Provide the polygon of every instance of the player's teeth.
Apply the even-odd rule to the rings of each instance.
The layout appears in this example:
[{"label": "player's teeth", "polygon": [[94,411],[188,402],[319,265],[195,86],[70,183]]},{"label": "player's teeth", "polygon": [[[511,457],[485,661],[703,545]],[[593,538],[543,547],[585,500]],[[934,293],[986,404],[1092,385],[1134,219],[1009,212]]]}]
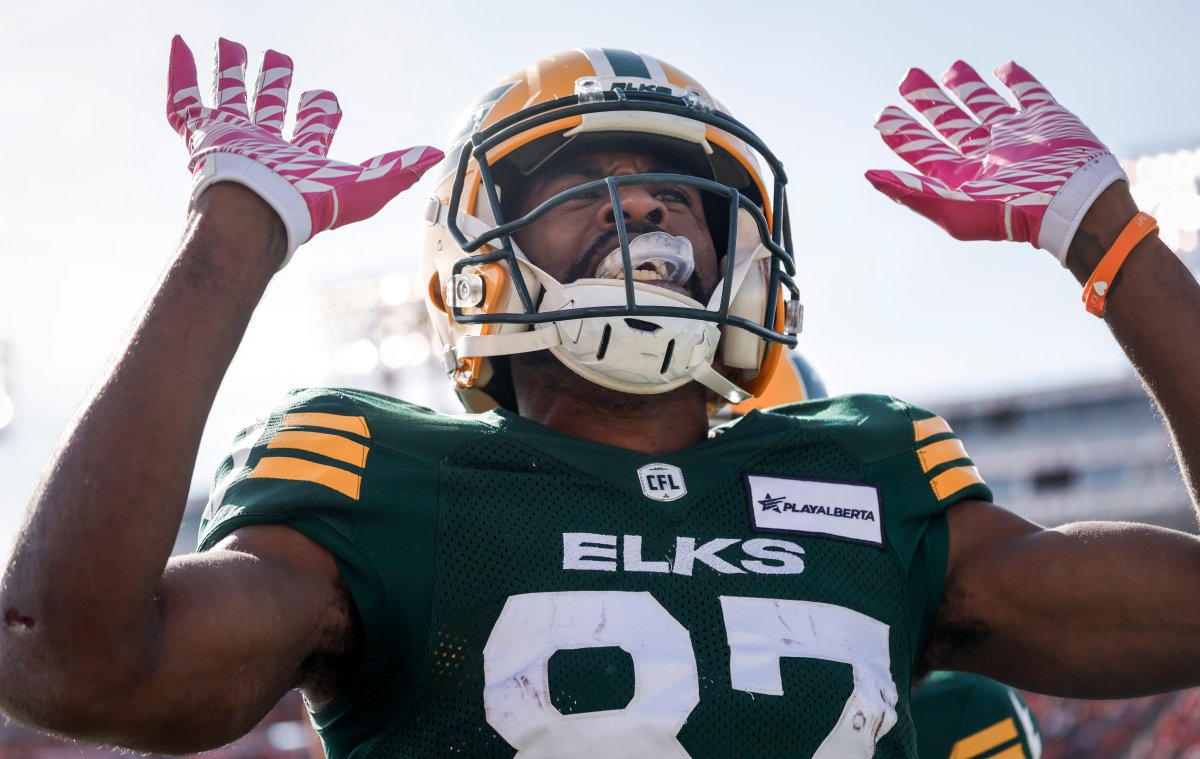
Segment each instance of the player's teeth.
[{"label": "player's teeth", "polygon": [[636,281],[660,281],[663,277],[659,272],[655,272],[642,270],[635,270],[633,273],[633,279]]}]

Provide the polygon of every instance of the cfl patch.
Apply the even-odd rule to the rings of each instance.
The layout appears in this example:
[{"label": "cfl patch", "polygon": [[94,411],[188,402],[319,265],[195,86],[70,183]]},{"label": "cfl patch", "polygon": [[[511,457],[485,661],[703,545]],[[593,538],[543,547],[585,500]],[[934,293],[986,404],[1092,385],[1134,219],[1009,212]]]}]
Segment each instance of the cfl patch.
[{"label": "cfl patch", "polygon": [[638,469],[637,474],[643,494],[648,498],[658,501],[667,502],[677,500],[687,494],[687,489],[682,472],[678,467],[672,465],[660,463],[652,463]]},{"label": "cfl patch", "polygon": [[877,488],[871,485],[748,474],[746,478],[752,529],[756,531],[831,537],[847,541],[884,547],[881,505]]}]

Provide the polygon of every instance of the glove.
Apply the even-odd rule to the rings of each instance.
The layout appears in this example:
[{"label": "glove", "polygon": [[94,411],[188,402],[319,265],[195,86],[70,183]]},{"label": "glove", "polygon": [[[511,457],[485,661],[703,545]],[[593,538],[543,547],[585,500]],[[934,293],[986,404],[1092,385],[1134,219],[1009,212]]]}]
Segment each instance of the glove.
[{"label": "glove", "polygon": [[247,59],[244,46],[221,38],[217,44],[213,108],[205,107],[200,98],[193,55],[180,36],[173,37],[169,66],[167,116],[172,127],[185,139],[190,154],[189,167],[193,173],[193,201],[211,184],[224,181],[240,182],[261,196],[281,216],[289,238],[283,267],[298,247],[319,232],[369,218],[444,157],[441,151],[425,145],[387,153],[357,165],[330,160],[326,154],[342,115],[335,94],[318,89],[301,95],[293,138],[289,144],[281,134],[292,75],[292,59],[271,49],[265,53],[253,98],[253,117],[248,110],[244,77]]},{"label": "glove", "polygon": [[878,115],[875,126],[888,146],[921,174],[883,170],[868,171],[865,177],[882,193],[933,221],[959,240],[1010,240],[1028,242],[1051,253],[1065,266],[1068,248],[1082,218],[1099,194],[1116,180],[1127,178],[1112,154],[1076,116],[1061,106],[1031,74],[1011,61],[994,72],[1016,97],[1019,111],[987,85],[971,67],[959,60],[942,77],[942,83],[967,108],[965,112],[922,70],[912,69],[898,87],[902,96],[927,119],[944,142],[898,107],[888,106]]}]

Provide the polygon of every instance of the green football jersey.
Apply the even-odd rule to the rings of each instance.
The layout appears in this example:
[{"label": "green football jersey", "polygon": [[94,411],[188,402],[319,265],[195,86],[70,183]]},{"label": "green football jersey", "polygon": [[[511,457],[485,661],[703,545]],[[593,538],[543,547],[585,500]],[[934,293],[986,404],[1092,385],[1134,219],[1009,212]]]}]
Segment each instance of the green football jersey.
[{"label": "green football jersey", "polygon": [[918,748],[920,759],[1041,759],[1042,743],[1036,720],[1022,698],[1010,687],[981,676],[954,672],[935,672],[913,689],[911,696],[911,710],[918,737]]},{"label": "green football jersey", "polygon": [[607,757],[915,757],[916,739],[908,709],[908,685],[941,592],[948,549],[947,504],[992,496],[946,422],[928,412],[888,397],[847,396],[750,413],[692,448],[654,456],[577,439],[505,411],[453,418],[379,395],[349,389],[294,392],[267,420],[244,431],[220,468],[200,532],[201,551],[243,525],[284,522],[333,553],[363,621],[366,643],[364,664],[347,691],[312,716],[331,757]]}]

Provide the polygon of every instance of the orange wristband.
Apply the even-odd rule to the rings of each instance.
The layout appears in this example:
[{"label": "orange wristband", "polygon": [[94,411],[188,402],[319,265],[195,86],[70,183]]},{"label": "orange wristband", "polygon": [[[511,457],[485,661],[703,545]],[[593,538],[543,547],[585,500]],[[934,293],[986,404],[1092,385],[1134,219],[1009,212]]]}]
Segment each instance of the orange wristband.
[{"label": "orange wristband", "polygon": [[1156,220],[1148,214],[1139,211],[1125,227],[1095,269],[1085,285],[1082,298],[1088,312],[1100,317],[1103,313],[1106,298],[1111,288],[1114,279],[1133,248],[1145,237],[1159,228]]}]

